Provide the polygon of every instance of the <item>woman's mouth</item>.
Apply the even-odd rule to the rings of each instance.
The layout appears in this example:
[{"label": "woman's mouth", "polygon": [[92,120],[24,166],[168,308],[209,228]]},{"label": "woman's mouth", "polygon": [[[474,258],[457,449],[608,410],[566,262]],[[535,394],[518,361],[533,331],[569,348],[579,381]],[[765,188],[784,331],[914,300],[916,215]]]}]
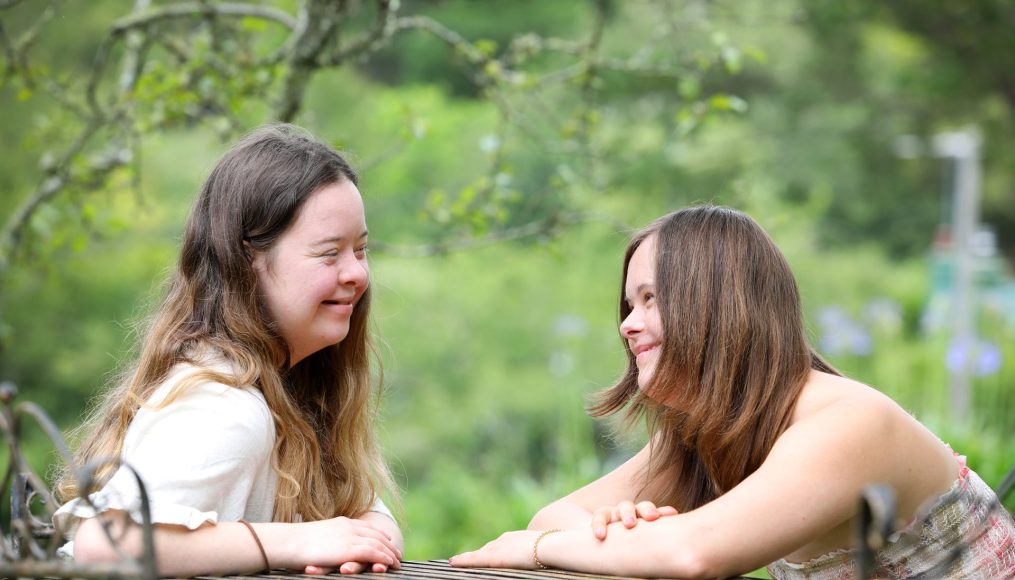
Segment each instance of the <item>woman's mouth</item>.
[{"label": "woman's mouth", "polygon": [[329,300],[322,301],[322,303],[328,310],[342,314],[351,314],[353,310],[355,301],[352,297],[347,299]]},{"label": "woman's mouth", "polygon": [[642,362],[646,358],[647,358],[658,349],[659,344],[653,344],[649,345],[643,345],[635,348],[634,351],[637,361]]}]

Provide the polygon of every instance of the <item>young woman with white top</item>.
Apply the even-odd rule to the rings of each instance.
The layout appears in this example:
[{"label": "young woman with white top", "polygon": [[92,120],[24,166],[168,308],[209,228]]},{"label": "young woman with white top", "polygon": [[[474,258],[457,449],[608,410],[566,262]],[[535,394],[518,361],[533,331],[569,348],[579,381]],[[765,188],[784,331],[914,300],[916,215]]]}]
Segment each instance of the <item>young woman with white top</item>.
[{"label": "young woman with white top", "polygon": [[[395,491],[373,433],[378,392],[370,376],[368,233],[356,174],[339,154],[304,131],[286,124],[261,127],[238,142],[216,165],[201,190],[186,226],[178,264],[165,297],[142,334],[137,360],[108,391],[81,430],[85,437],[75,459],[79,465],[103,457],[119,457],[141,474],[150,499],[158,572],[164,576],[246,573],[284,567],[309,573],[380,571],[398,567],[404,545],[399,528],[379,496]],[[91,503],[80,500],[73,470],[68,467],[56,489],[67,502],[53,520],[74,539],[64,551],[83,563],[117,559],[102,524],[111,526],[129,552],[141,553],[139,493],[126,467],[100,469]]]}]

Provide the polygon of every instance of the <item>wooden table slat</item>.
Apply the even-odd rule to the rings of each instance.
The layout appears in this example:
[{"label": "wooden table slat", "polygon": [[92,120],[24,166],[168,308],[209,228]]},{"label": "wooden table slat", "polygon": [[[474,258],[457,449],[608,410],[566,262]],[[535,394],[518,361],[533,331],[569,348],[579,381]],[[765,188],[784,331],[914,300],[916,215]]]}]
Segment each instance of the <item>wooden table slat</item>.
[{"label": "wooden table slat", "polygon": [[[479,580],[541,579],[548,580],[638,580],[631,577],[625,577],[591,574],[556,569],[538,570],[523,570],[492,568],[453,568],[444,560],[430,560],[426,561],[404,561],[400,570],[383,573],[366,573],[353,577],[375,580]],[[233,578],[237,580],[247,578],[289,580],[296,578],[320,580],[321,576],[279,573],[275,573],[250,576],[213,577],[209,576],[197,577],[197,580],[211,580],[215,578]],[[331,575],[350,579],[350,577],[341,575],[336,572]]]}]

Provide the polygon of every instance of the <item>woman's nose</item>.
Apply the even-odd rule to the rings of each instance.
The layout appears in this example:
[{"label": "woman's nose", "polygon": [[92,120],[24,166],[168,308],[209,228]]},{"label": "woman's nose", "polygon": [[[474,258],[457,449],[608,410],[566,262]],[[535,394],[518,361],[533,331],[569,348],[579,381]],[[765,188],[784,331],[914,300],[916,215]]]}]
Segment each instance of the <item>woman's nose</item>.
[{"label": "woman's nose", "polygon": [[635,310],[632,310],[622,322],[620,326],[621,335],[626,338],[630,338],[635,336],[644,329],[644,325],[642,319]]},{"label": "woman's nose", "polygon": [[351,257],[343,262],[339,275],[339,280],[342,285],[363,286],[367,284],[369,277],[369,271],[365,260],[362,260],[355,257]]}]

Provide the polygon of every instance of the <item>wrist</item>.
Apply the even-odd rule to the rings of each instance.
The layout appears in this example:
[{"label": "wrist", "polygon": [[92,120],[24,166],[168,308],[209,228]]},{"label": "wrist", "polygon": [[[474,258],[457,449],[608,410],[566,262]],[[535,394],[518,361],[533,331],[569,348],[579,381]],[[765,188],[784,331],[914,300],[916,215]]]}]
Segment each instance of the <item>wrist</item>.
[{"label": "wrist", "polygon": [[541,557],[540,559],[539,550],[541,544],[546,537],[552,534],[563,531],[561,528],[550,528],[552,529],[545,530],[539,533],[533,543],[532,554],[533,563],[536,569],[541,570],[549,568],[549,567]]},{"label": "wrist", "polygon": [[265,572],[270,572],[272,568],[267,555],[262,541],[253,525],[245,519],[240,519],[239,523],[246,527],[250,533],[252,538],[256,545],[261,558],[261,562],[263,566],[261,569]]},{"label": "wrist", "polygon": [[291,524],[279,523],[258,523],[252,524],[261,540],[265,553],[270,564],[273,569],[286,569],[293,568],[297,559],[293,550],[293,545],[290,540],[295,530],[288,529]]}]

